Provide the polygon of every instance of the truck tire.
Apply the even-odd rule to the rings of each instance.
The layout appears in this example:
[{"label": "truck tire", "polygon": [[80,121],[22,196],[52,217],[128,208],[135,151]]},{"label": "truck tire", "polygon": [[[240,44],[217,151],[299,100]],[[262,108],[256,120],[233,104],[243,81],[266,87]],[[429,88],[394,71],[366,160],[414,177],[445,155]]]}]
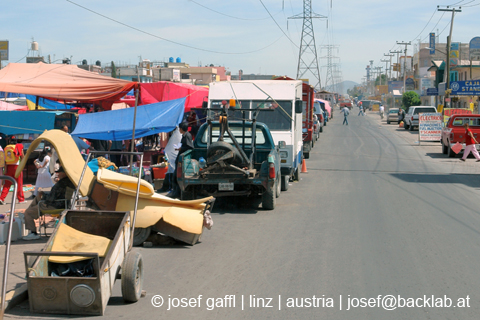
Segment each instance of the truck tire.
[{"label": "truck tire", "polygon": [[453,158],[456,156],[455,152],[453,152],[453,150],[451,148],[450,142],[448,145],[448,157]]},{"label": "truck tire", "polygon": [[441,140],[442,146],[442,152],[443,154],[447,154],[448,152],[448,146],[445,145],[443,141],[444,140]]},{"label": "truck tire", "polygon": [[277,188],[276,183],[277,185],[276,180],[275,183],[273,187],[268,187],[266,191],[262,194],[262,208],[266,210],[273,210],[275,209],[276,199],[276,190]]},{"label": "truck tire", "polygon": [[322,134],[323,130],[323,126],[320,127],[320,131]]},{"label": "truck tire", "polygon": [[414,129],[413,125],[410,125],[409,127],[409,131],[413,131]]},{"label": "truck tire", "polygon": [[281,191],[281,177],[282,179],[281,175],[277,175],[276,190],[276,197],[277,199],[280,195]]},{"label": "truck tire", "polygon": [[226,153],[232,151],[233,153],[233,158],[229,159],[226,161],[230,164],[238,165],[242,164],[242,158],[239,151],[233,146],[226,142],[222,141],[218,141],[211,144],[207,151],[207,158],[209,158],[213,156],[217,153]]},{"label": "truck tire", "polygon": [[289,183],[290,177],[286,175],[282,176],[281,177],[281,191],[287,191],[289,187]]},{"label": "truck tire", "polygon": [[387,120],[387,124],[390,124],[390,120]]},{"label": "truck tire", "polygon": [[141,246],[147,239],[150,235],[151,233],[151,227],[146,227],[148,228],[136,228],[134,229],[133,246]]},{"label": "truck tire", "polygon": [[121,285],[122,295],[123,299],[127,302],[136,302],[140,299],[143,286],[144,275],[143,270],[143,261],[142,256],[138,250],[132,250],[126,253],[122,266]]},{"label": "truck tire", "polygon": [[404,120],[404,129],[407,130],[409,129],[409,125],[407,125],[407,124]]},{"label": "truck tire", "polygon": [[307,159],[309,159],[309,152],[305,152],[304,154],[304,158]]}]

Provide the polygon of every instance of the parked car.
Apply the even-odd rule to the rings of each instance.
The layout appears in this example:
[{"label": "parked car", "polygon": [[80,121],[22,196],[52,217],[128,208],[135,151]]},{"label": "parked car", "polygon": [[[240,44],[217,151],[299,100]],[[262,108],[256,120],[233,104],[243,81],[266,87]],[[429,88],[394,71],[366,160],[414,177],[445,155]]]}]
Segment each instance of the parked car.
[{"label": "parked car", "polygon": [[316,114],[313,115],[314,127],[313,137],[314,135],[314,141],[317,141],[319,138],[320,132],[323,131],[323,125],[322,121],[319,120]]},{"label": "parked car", "polygon": [[398,114],[399,108],[390,108],[387,115],[387,124],[390,124],[391,121],[399,123],[398,122]]},{"label": "parked car", "polygon": [[[446,125],[442,130],[442,135],[441,139],[442,147],[442,154],[448,154],[449,157],[455,157],[455,152],[450,148],[458,142],[462,144],[462,151],[465,147],[465,129],[463,126],[464,123],[468,123],[471,131],[476,139],[480,138],[480,114],[465,114],[463,115],[452,115],[449,119]],[[479,148],[477,144],[477,149]]]},{"label": "parked car", "polygon": [[414,127],[418,128],[419,122],[419,114],[422,113],[435,113],[437,112],[436,107],[432,106],[411,106],[405,116],[404,122],[404,126],[405,130],[408,130],[413,131]]}]

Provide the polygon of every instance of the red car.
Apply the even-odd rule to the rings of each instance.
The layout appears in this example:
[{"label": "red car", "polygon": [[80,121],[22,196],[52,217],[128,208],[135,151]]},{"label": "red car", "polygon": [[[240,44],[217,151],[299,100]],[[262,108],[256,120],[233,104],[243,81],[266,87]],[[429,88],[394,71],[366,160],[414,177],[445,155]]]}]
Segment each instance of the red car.
[{"label": "red car", "polygon": [[449,157],[455,157],[456,153],[452,150],[452,146],[458,142],[462,144],[462,149],[466,148],[465,147],[465,129],[463,126],[464,123],[469,123],[469,127],[473,134],[476,139],[480,138],[480,114],[457,114],[451,116],[448,121],[446,126],[442,130],[442,136],[441,140],[442,146],[442,154],[448,154]]}]

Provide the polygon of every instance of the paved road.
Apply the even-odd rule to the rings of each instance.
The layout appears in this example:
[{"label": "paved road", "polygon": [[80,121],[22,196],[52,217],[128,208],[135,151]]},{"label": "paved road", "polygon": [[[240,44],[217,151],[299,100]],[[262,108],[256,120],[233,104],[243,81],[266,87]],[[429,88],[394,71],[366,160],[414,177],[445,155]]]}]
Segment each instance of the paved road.
[{"label": "paved road", "polygon": [[[466,163],[442,155],[439,143],[418,144],[416,135],[392,125],[381,124],[378,115],[371,113],[359,118],[355,111],[351,113],[349,126],[342,126],[339,114],[329,123],[307,162],[308,174],[301,174],[301,182],[295,183],[278,199],[276,211],[254,210],[231,200],[218,203],[215,209],[213,230],[204,234],[202,242],[192,247],[184,246],[141,249],[145,263],[147,297],[132,306],[123,304],[118,282],[106,311],[106,319],[189,319],[455,319],[478,319],[480,308],[479,294],[480,236],[480,164],[469,158]],[[386,295],[401,296],[409,305],[414,297],[418,306],[387,311],[375,305]],[[174,308],[167,310],[168,298],[196,298],[201,294],[200,307]],[[461,297],[470,307],[434,308],[442,302],[456,304]],[[348,301],[356,305],[360,298],[372,298],[370,307],[349,308]],[[165,300],[165,306],[154,308],[151,303],[153,295],[161,295]],[[303,298],[304,307],[288,307],[289,298]],[[28,313],[20,307],[15,308],[13,317],[21,317]],[[214,308],[207,310],[208,297],[217,299]],[[273,307],[252,307],[250,300],[252,294],[256,303]],[[235,308],[227,298],[227,294],[235,296]],[[307,307],[313,296],[317,298],[315,306]]]}]

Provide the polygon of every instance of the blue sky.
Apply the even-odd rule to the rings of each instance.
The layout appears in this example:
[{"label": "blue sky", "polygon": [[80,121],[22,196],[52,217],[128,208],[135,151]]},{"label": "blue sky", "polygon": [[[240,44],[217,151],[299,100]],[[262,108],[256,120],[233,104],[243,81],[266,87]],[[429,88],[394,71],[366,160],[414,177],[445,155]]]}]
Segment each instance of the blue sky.
[{"label": "blue sky", "polygon": [[[39,43],[41,54],[55,60],[71,56],[74,63],[87,59],[91,64],[95,61],[136,64],[140,58],[155,61],[166,61],[170,57],[179,58],[193,66],[212,64],[224,66],[235,75],[241,68],[245,73],[285,75],[296,78],[298,55],[302,26],[302,20],[286,20],[292,16],[303,12],[303,0],[232,0],[224,1],[202,0],[173,0],[169,1],[155,0],[126,1],[122,0],[71,0],[77,4],[129,26],[129,27],[93,13],[65,0],[34,1],[30,0],[3,0],[0,15],[0,40],[9,40],[10,49],[8,62],[24,62],[32,39]],[[374,65],[385,67],[383,54],[398,49],[396,41],[418,42],[418,38],[425,39],[429,32],[441,32],[440,42],[446,42],[451,13],[436,12],[437,5],[464,5],[461,13],[456,14],[452,41],[469,42],[474,36],[480,36],[477,26],[480,13],[480,0],[453,0],[442,2],[427,0],[406,0],[402,1],[380,0],[312,0],[313,11],[329,19],[314,19],[314,29],[319,58],[326,56],[326,51],[319,48],[323,45],[339,45],[333,52],[341,66],[343,79],[360,82],[369,60],[374,60]],[[321,79],[325,81],[326,67],[321,67]],[[283,31],[275,23],[263,6],[262,1]],[[327,65],[326,59],[319,59],[319,66]],[[408,47],[409,55],[413,53],[413,45]],[[172,43],[159,38],[171,40],[179,44]]]}]

